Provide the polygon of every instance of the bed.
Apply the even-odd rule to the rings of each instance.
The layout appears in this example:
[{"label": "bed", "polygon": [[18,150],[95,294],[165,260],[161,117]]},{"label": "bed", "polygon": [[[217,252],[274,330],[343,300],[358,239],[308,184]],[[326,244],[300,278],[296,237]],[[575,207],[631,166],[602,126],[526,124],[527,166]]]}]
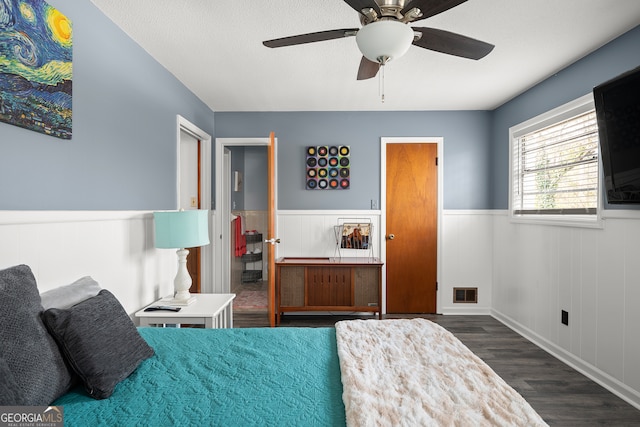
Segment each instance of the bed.
[{"label": "bed", "polygon": [[341,398],[342,390],[334,329],[211,329],[141,328],[140,333],[154,350],[156,354],[142,363],[131,376],[119,384],[110,398],[99,400],[89,397],[82,387],[78,387],[57,400],[53,404],[64,406],[65,426],[114,425],[181,426],[196,425],[245,426],[271,425],[286,426],[337,426],[345,424],[345,410]]},{"label": "bed", "polygon": [[[48,349],[44,368],[41,354],[33,355],[34,347],[20,359],[5,346],[0,348],[0,372],[5,379],[0,388],[0,404],[44,404],[64,409],[64,426],[108,425],[179,426],[203,425],[238,426],[414,426],[418,425],[535,426],[546,424],[523,398],[451,334],[436,324],[423,319],[385,320],[359,320],[338,322],[335,328],[266,328],[232,329],[136,328],[113,295],[93,282],[90,292],[85,284],[57,297],[25,295],[23,282],[19,288],[22,300],[38,300],[27,309],[1,313],[3,324],[17,323],[6,317],[19,315],[21,333],[14,336],[0,328],[0,338],[12,340],[16,349],[34,340],[33,328],[40,330],[38,352]],[[23,268],[10,274],[0,270],[0,303],[25,304],[17,299],[14,282],[27,280],[29,289],[36,288],[30,272]],[[58,366],[61,359],[68,370],[67,374]]]}]

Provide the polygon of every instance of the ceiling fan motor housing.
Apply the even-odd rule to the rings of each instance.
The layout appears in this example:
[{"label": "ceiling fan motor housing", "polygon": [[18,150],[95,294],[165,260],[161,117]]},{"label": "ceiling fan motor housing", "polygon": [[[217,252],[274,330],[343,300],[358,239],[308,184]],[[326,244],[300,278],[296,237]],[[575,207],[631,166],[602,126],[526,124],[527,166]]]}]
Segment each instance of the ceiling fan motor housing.
[{"label": "ceiling fan motor housing", "polygon": [[360,29],[356,35],[356,41],[360,51],[369,60],[383,65],[390,60],[400,57],[406,53],[414,39],[414,33],[411,27],[404,23],[394,20],[380,20],[366,25]]}]

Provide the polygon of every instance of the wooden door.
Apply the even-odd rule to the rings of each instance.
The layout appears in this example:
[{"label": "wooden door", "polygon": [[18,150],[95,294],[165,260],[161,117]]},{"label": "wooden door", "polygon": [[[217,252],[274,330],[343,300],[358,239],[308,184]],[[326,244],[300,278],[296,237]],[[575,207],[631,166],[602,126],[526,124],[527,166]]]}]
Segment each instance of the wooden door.
[{"label": "wooden door", "polygon": [[391,143],[386,145],[386,263],[387,277],[386,288],[388,313],[436,313],[437,277],[437,175],[437,143]]},{"label": "wooden door", "polygon": [[275,235],[275,193],[276,189],[275,174],[275,146],[276,142],[274,132],[270,132],[269,143],[267,150],[267,158],[268,210],[268,220],[267,239],[271,244],[265,245],[268,252],[267,262],[268,274],[268,314],[270,326],[275,327],[277,323],[276,321],[275,280],[275,257],[276,245],[280,241]]}]

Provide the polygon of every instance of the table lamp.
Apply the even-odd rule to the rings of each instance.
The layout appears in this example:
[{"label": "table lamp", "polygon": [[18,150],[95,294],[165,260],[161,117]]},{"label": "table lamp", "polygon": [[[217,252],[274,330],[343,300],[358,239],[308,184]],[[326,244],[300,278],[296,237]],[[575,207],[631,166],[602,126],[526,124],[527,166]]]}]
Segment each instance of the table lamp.
[{"label": "table lamp", "polygon": [[189,291],[192,281],[186,266],[187,258],[189,252],[187,248],[202,246],[209,244],[208,221],[208,210],[182,210],[178,211],[172,211],[154,212],[155,230],[155,247],[177,249],[178,263],[178,270],[174,282],[174,297],[167,302],[174,305],[187,305],[195,301],[195,297],[191,295]]}]

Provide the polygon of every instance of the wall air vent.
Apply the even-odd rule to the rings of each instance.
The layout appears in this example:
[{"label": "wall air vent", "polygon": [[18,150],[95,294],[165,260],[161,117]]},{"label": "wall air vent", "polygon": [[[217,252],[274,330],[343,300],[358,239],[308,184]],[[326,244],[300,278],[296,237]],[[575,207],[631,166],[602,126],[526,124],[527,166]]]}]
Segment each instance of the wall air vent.
[{"label": "wall air vent", "polygon": [[453,303],[477,303],[477,288],[465,288],[453,287]]}]

